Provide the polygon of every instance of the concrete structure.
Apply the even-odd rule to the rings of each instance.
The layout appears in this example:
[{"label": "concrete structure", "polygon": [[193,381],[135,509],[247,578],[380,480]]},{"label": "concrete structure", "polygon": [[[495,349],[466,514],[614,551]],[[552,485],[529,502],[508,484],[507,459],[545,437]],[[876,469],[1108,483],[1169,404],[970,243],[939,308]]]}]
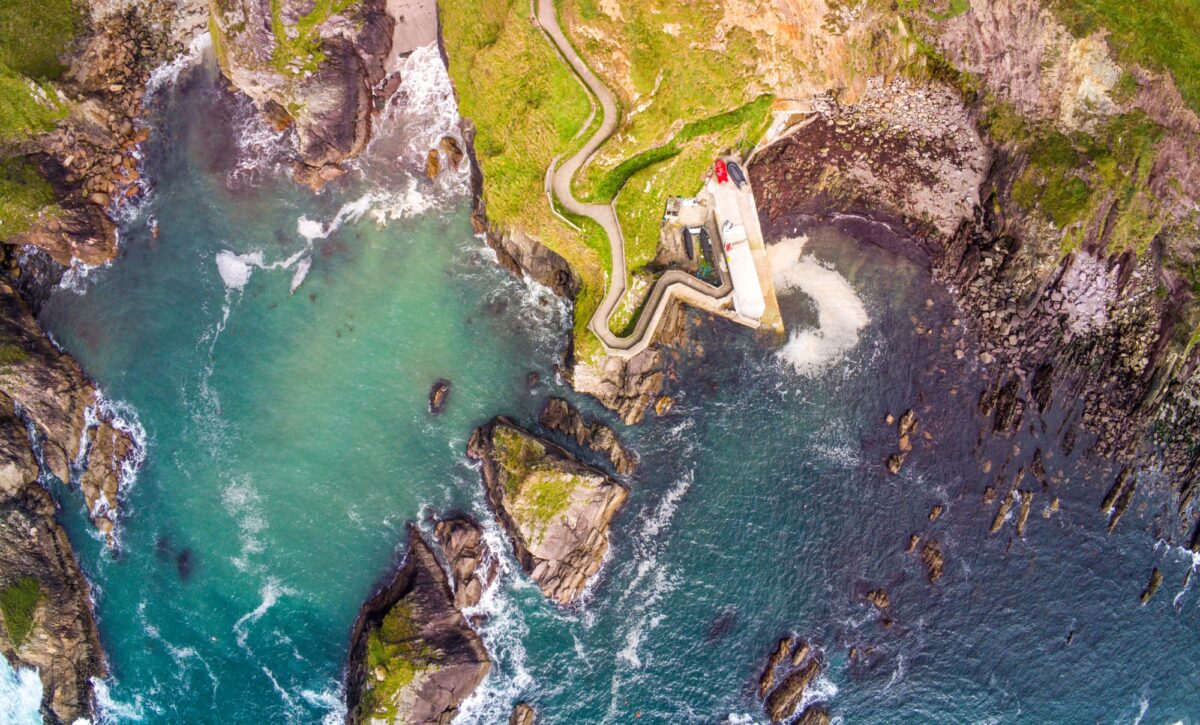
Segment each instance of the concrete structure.
[{"label": "concrete structure", "polygon": [[[668,270],[655,283],[632,333],[625,337],[617,337],[609,328],[609,320],[626,292],[628,283],[624,240],[613,205],[583,203],[574,198],[570,181],[586,161],[614,133],[617,122],[617,104],[612,92],[603,85],[573,49],[559,26],[553,0],[530,0],[535,21],[601,107],[603,115],[600,127],[578,152],[557,167],[552,163],[547,173],[550,188],[566,209],[573,213],[593,219],[604,229],[608,237],[612,259],[612,272],[605,295],[588,324],[589,329],[598,337],[607,354],[627,358],[638,354],[649,346],[666,309],[675,300],[685,301],[707,311],[753,327],[758,327],[759,321],[740,315],[733,308],[733,286],[727,275],[723,273],[720,287],[716,287],[680,270]],[[753,223],[746,225],[750,250],[760,278],[769,281],[753,197],[747,193]],[[772,319],[782,332],[773,292],[768,297],[764,319]],[[739,198],[737,202],[746,214],[746,200]]]}]

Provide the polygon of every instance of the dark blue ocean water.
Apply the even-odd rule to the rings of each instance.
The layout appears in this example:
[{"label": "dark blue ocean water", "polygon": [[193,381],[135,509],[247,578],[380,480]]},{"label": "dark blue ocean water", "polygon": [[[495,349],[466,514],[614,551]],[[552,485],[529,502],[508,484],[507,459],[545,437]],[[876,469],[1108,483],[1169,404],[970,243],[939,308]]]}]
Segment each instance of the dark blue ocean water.
[{"label": "dark blue ocean water", "polygon": [[[547,723],[708,723],[764,721],[754,690],[758,672],[779,635],[795,632],[820,645],[828,665],[812,695],[845,722],[1196,722],[1200,711],[1200,595],[1180,588],[1192,557],[1155,542],[1147,526],[1156,509],[1131,510],[1114,536],[1106,536],[1098,505],[1107,487],[1103,466],[1058,451],[1051,436],[980,442],[976,403],[985,379],[972,355],[956,362],[941,331],[953,327],[954,312],[923,269],[825,229],[811,229],[805,252],[850,285],[869,319],[844,351],[802,374],[777,354],[779,343],[722,322],[702,321],[693,334],[703,353],[680,358],[669,390],[678,402],[668,416],[618,431],[642,457],[629,501],[614,525],[610,558],[582,607],[568,612],[549,605],[511,562],[481,608],[490,616],[481,629],[497,665],[462,713],[461,722],[502,723],[516,700],[533,702]],[[412,129],[441,117],[396,117],[350,182],[318,198],[297,188],[270,163],[272,140],[243,107],[218,92],[210,63],[158,91],[144,167],[154,193],[122,226],[122,258],[51,298],[41,322],[146,429],[147,461],[125,498],[119,557],[107,552],[89,529],[77,498],[65,497],[64,517],[90,580],[112,675],[102,688],[105,719],[114,722],[264,723],[336,721],[342,717],[340,679],[356,609],[397,558],[405,522],[458,506],[490,522],[478,478],[462,454],[472,428],[498,413],[532,424],[545,394],[571,395],[552,375],[569,324],[563,304],[500,271],[470,227],[463,175],[430,184],[414,175],[424,157],[411,149]],[[982,504],[983,488],[1013,476],[1039,446],[1046,455],[1051,490],[1026,479],[1036,498],[1024,539],[1010,520],[997,536],[986,533],[996,507]],[[812,299],[795,289],[781,298],[789,330],[815,331],[845,298]],[[912,407],[921,421],[914,451],[898,477],[883,469],[897,442],[883,417]],[[933,586],[907,544],[913,533],[938,539],[946,559],[945,576]],[[440,376],[454,381],[448,411],[436,420],[425,411],[428,386]],[[890,593],[889,628],[862,595],[882,585]],[[1136,598],[1155,563],[1167,578],[1146,608]],[[592,401],[572,397],[581,407],[612,422]],[[1062,511],[1043,519],[1043,508],[1057,495]],[[524,382],[531,369],[543,379],[531,395]],[[937,503],[947,508],[937,523],[926,518]],[[304,258],[312,266],[291,295]]]}]

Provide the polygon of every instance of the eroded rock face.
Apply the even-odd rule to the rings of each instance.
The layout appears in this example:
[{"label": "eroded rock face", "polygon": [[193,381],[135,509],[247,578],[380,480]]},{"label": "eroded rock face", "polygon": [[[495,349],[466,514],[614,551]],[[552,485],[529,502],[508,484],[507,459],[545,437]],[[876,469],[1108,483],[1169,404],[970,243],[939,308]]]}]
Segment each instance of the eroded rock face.
[{"label": "eroded rock face", "polygon": [[72,466],[79,462],[85,464],[78,479],[94,525],[108,535],[115,524],[118,490],[125,467],[137,455],[136,443],[114,416],[101,409],[98,392],[73,359],[57,350],[41,332],[32,316],[11,285],[0,279],[0,341],[0,350],[6,351],[5,375],[0,380],[0,389],[17,405],[43,438],[43,456],[47,468],[63,482],[73,482]]},{"label": "eroded rock face", "polygon": [[548,598],[564,606],[574,603],[601,566],[608,547],[608,527],[628,495],[624,487],[600,471],[576,461],[568,452],[516,426],[511,420],[501,417],[474,431],[468,445],[468,456],[480,461],[484,488],[498,520],[511,540],[516,558]]},{"label": "eroded rock face", "polygon": [[456,607],[448,579],[427,543],[416,527],[410,527],[407,555],[391,582],[363,604],[353,629],[347,677],[348,723],[382,722],[410,725],[444,725],[453,719],[461,702],[478,686],[492,664],[483,644]]},{"label": "eroded rock face", "polygon": [[498,563],[483,538],[483,531],[475,520],[464,515],[438,521],[435,527],[435,535],[441,547],[454,581],[454,599],[456,607],[461,610],[476,606],[480,601],[484,592],[494,581],[498,570]]},{"label": "eroded rock face", "polygon": [[94,715],[91,678],[106,676],[102,652],[90,603],[90,590],[78,566],[64,530],[55,519],[56,505],[48,492],[38,483],[38,469],[23,421],[16,416],[12,400],[0,394],[0,593],[12,588],[26,592],[18,605],[0,609],[0,650],[14,667],[36,667],[43,684],[43,712],[48,722],[70,722]]},{"label": "eroded rock face", "polygon": [[[772,722],[782,722],[790,720],[795,714],[806,691],[823,669],[823,664],[816,651],[803,639],[786,636],[778,641],[759,678],[759,697],[764,699],[764,710]],[[801,718],[816,718],[804,722],[821,723],[821,713],[825,714],[824,722],[828,722],[828,713],[819,705],[809,705],[802,714]]]},{"label": "eroded rock face", "polygon": [[341,162],[362,152],[370,138],[376,87],[382,90],[396,22],[381,0],[349,0],[326,5],[298,0],[211,0],[215,48],[222,70],[232,83],[249,96],[278,127],[295,124],[299,154],[294,167],[296,179],[317,189],[343,173]]},{"label": "eroded rock face", "polygon": [[536,718],[536,712],[531,705],[523,702],[517,704],[514,708],[509,719],[509,725],[534,725]]},{"label": "eroded rock face", "polygon": [[634,425],[642,421],[649,406],[660,399],[667,380],[672,358],[666,347],[678,347],[686,344],[688,314],[681,303],[674,303],[665,314],[656,333],[655,343],[642,352],[628,359],[600,354],[597,358],[589,360],[574,359],[562,371],[576,391],[593,396],[606,407],[616,412],[626,425]]},{"label": "eroded rock face", "polygon": [[581,414],[563,398],[548,398],[539,416],[539,422],[545,427],[574,439],[578,445],[583,446],[608,457],[614,469],[618,474],[627,475],[632,474],[636,467],[636,458],[625,448],[611,428],[597,421],[586,422]]}]

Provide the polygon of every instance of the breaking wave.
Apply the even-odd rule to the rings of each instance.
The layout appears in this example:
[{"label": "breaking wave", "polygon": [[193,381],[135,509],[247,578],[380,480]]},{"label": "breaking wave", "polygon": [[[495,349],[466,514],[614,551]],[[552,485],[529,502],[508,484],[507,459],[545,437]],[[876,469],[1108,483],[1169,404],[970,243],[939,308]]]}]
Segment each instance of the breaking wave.
[{"label": "breaking wave", "polygon": [[42,684],[37,670],[33,668],[22,668],[14,669],[5,658],[0,657],[0,722],[9,723],[13,725],[39,725],[42,721],[40,710],[42,695]]},{"label": "breaking wave", "polygon": [[860,331],[870,322],[865,306],[847,280],[835,270],[820,263],[812,255],[804,256],[803,250],[808,238],[800,237],[784,240],[768,249],[768,254],[776,288],[781,291],[796,289],[812,298],[818,310],[818,329],[795,330],[777,354],[801,375],[814,376],[824,371],[857,345]]}]

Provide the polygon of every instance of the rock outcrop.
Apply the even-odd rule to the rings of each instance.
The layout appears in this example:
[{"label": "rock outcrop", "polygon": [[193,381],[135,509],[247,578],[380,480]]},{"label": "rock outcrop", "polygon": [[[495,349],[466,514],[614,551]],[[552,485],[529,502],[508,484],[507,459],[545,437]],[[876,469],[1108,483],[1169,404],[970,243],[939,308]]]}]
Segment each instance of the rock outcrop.
[{"label": "rock outcrop", "polygon": [[31,423],[42,441],[42,459],[48,470],[65,483],[78,483],[83,492],[92,522],[105,534],[110,534],[115,524],[120,483],[128,468],[136,463],[139,452],[131,435],[114,415],[104,410],[98,392],[73,359],[62,353],[44,336],[27,308],[10,284],[0,278],[0,356],[5,360],[0,378],[0,392],[20,408],[22,416]]},{"label": "rock outcrop", "polygon": [[508,725],[534,725],[536,718],[536,712],[533,707],[526,703],[522,702],[515,706],[509,718]]},{"label": "rock outcrop", "polygon": [[64,530],[56,520],[56,503],[38,481],[38,468],[24,422],[16,414],[12,400],[0,394],[0,619],[0,649],[13,667],[36,667],[43,684],[43,713],[48,723],[68,723],[94,715],[91,678],[105,676],[103,655],[91,607],[89,587],[80,570]]},{"label": "rock outcrop", "polygon": [[416,528],[410,526],[407,555],[390,582],[363,604],[352,632],[346,686],[349,723],[378,722],[411,725],[444,725],[452,720],[461,702],[478,686],[492,664],[479,636],[473,631],[455,605],[449,581],[428,544]]},{"label": "rock outcrop", "polygon": [[296,179],[317,189],[344,173],[341,162],[360,153],[370,140],[372,116],[378,98],[382,102],[397,19],[389,14],[384,0],[346,0],[314,4],[299,0],[210,0],[214,47],[223,72],[237,88],[246,93],[277,127],[295,126],[299,152],[293,168]]},{"label": "rock outcrop", "polygon": [[473,432],[468,445],[468,456],[479,461],[486,494],[500,524],[511,541],[516,559],[548,598],[563,606],[573,604],[599,570],[609,546],[608,527],[628,495],[624,487],[599,470],[580,463],[566,451],[516,426],[510,419],[499,417]]},{"label": "rock outcrop", "polygon": [[[771,722],[782,722],[790,720],[795,714],[808,688],[822,671],[823,666],[817,652],[803,639],[788,636],[780,639],[769,658],[759,679],[759,697],[764,699],[764,709]],[[809,722],[820,723],[820,713],[825,713],[825,722],[828,722],[828,714],[824,707],[818,704],[812,704],[805,709],[801,718],[811,718]]]},{"label": "rock outcrop", "polygon": [[632,453],[625,448],[611,428],[597,421],[586,422],[581,414],[565,399],[553,397],[547,400],[539,416],[539,421],[544,427],[574,439],[578,445],[583,446],[607,457],[617,473],[623,475],[631,475],[636,467],[636,461]]},{"label": "rock outcrop", "polygon": [[485,591],[495,579],[499,565],[483,539],[483,532],[478,523],[468,516],[463,515],[439,520],[435,526],[435,534],[444,554],[454,582],[454,599],[456,607],[461,610],[476,606],[480,601]]}]

